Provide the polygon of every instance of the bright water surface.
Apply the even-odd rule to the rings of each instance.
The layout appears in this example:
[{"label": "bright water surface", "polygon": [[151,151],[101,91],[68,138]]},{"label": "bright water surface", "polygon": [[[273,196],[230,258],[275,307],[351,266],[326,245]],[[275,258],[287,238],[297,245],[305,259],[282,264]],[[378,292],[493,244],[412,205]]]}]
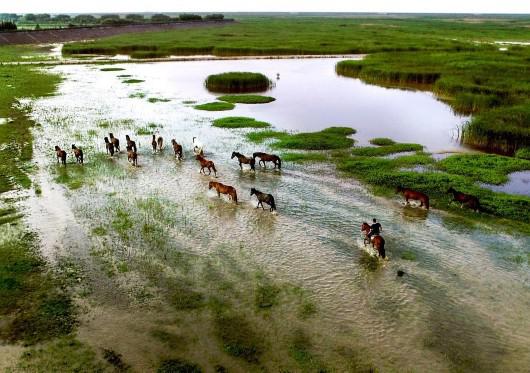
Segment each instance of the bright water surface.
[{"label": "bright water surface", "polygon": [[[164,154],[153,156],[149,148],[150,136],[135,136],[132,128],[111,128],[123,143],[125,134],[131,133],[139,145],[139,169],[130,168],[123,154],[116,161],[128,170],[126,179],[116,179],[68,193],[67,202],[78,220],[89,226],[109,223],[98,220],[105,193],[117,192],[123,201],[150,194],[179,204],[187,226],[177,223],[171,238],[188,251],[208,256],[221,247],[243,247],[246,253],[278,279],[297,283],[310,291],[320,310],[328,334],[342,340],[360,341],[373,353],[378,367],[386,371],[445,371],[466,367],[466,360],[472,360],[478,371],[526,371],[530,365],[530,269],[530,238],[472,226],[462,219],[442,212],[403,207],[400,201],[375,198],[354,180],[339,178],[331,165],[284,165],[281,172],[269,170],[241,171],[230,155],[233,149],[248,154],[268,147],[249,144],[242,135],[246,132],[213,128],[209,119],[229,115],[244,115],[271,122],[276,128],[307,131],[319,130],[332,125],[350,125],[359,131],[354,137],[364,143],[372,137],[390,137],[397,141],[422,143],[433,151],[459,148],[452,138],[455,130],[466,118],[455,116],[449,107],[434,99],[431,94],[369,86],[357,80],[339,77],[334,74],[334,60],[217,61],[122,65],[126,71],[100,72],[97,66],[63,66],[52,69],[65,75],[57,96],[36,101],[33,114],[43,128],[37,131],[36,158],[44,170],[55,160],[52,149],[56,143],[66,147],[73,142],[86,149],[88,163],[95,151],[104,152],[102,137],[110,130],[96,126],[99,119],[133,119],[137,128],[153,122],[163,126],[159,131],[167,143],[172,137],[183,144],[187,153],[184,162],[177,164],[167,148]],[[264,105],[239,105],[232,112],[216,113],[200,112],[181,102],[192,99],[201,103],[214,99],[201,85],[207,74],[238,70],[264,72],[272,78],[279,72],[281,78],[269,93],[278,101]],[[361,222],[376,216],[383,225],[389,261],[374,272],[369,271],[358,261],[364,250],[358,231]],[[241,203],[236,206],[218,198],[206,188],[209,178],[201,175],[189,151],[193,135],[205,144],[207,155],[218,166],[219,181],[236,187]],[[41,232],[49,247],[61,246],[60,225],[50,226],[45,223],[64,213],[56,210],[61,204],[49,200],[50,207],[34,212],[33,222]],[[248,196],[251,186],[275,195],[279,214],[254,209],[256,202]],[[119,74],[129,74],[146,82],[128,85],[121,82]],[[148,97],[169,98],[171,102],[153,104],[146,101]],[[409,262],[400,258],[404,251],[413,252],[417,259]],[[134,92],[146,92],[146,99],[128,98]],[[395,275],[399,268],[407,273],[402,278]],[[97,136],[88,135],[87,130],[96,130]]]}]

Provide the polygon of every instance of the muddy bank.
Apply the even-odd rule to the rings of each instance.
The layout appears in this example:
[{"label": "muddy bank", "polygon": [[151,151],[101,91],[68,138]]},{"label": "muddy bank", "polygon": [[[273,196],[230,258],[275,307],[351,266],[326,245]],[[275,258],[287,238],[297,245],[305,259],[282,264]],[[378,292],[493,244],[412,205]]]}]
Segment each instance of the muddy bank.
[{"label": "muddy bank", "polygon": [[0,32],[0,45],[17,44],[33,44],[54,43],[94,39],[122,34],[180,29],[203,27],[221,26],[227,24],[233,23],[233,20],[225,20],[221,21],[182,22],[152,24],[145,24],[118,26],[107,26],[81,27],[62,29],[38,30],[26,31],[4,32]]}]

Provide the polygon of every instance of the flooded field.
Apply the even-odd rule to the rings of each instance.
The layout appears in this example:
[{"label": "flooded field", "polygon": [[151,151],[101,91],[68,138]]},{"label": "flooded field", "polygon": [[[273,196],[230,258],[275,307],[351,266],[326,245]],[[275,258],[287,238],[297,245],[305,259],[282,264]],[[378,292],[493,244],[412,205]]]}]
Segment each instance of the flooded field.
[{"label": "flooded field", "polygon": [[[69,258],[83,266],[78,299],[83,311],[78,338],[96,348],[115,350],[136,371],[152,370],[163,358],[185,358],[211,371],[277,371],[365,371],[373,368],[383,371],[525,371],[530,363],[530,312],[530,237],[503,233],[442,212],[403,206],[400,201],[375,198],[355,180],[340,178],[332,166],[284,164],[281,170],[242,170],[230,156],[233,150],[247,155],[268,148],[247,143],[245,131],[213,128],[210,120],[229,115],[248,116],[269,122],[278,129],[312,131],[335,125],[350,126],[358,130],[354,138],[364,145],[373,137],[387,136],[397,141],[422,143],[431,151],[459,150],[457,131],[466,120],[427,93],[382,88],[334,75],[334,59],[308,60],[216,61],[118,65],[123,71],[101,71],[99,66],[61,66],[50,69],[65,76],[56,96],[33,102],[33,117],[41,126],[35,129],[35,159],[40,169],[35,179],[43,194],[30,199],[29,223],[40,235],[45,253],[50,259]],[[272,78],[281,75],[270,93],[277,101],[262,105],[238,105],[234,111],[210,113],[194,110],[190,102],[205,103],[215,98],[202,87],[207,74],[237,70],[262,72]],[[236,206],[207,189],[210,177],[202,176],[190,150],[194,135],[205,145],[206,157],[216,163],[219,181],[236,187],[240,203]],[[360,224],[375,216],[382,222],[389,260],[379,265],[366,254],[359,232]],[[106,155],[103,139],[111,131],[123,144],[128,133],[139,145],[139,168],[130,167],[125,152],[111,159]],[[85,151],[85,166],[69,164],[65,169],[55,164],[54,145],[69,149],[73,142]],[[254,209],[257,201],[249,196],[251,186],[276,196],[278,213]],[[167,146],[162,153],[152,154],[149,132],[163,136]],[[176,161],[168,144],[173,137],[184,146],[184,161]],[[123,79],[138,79],[137,83],[125,84]]]}]

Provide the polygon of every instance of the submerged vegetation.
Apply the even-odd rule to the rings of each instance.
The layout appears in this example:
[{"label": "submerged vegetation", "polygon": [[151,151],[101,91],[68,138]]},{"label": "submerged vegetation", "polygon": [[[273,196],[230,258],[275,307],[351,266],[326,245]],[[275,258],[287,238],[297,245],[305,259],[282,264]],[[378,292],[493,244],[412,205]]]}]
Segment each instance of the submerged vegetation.
[{"label": "submerged vegetation", "polygon": [[215,127],[224,128],[263,128],[271,126],[269,123],[255,120],[257,119],[246,117],[225,117],[214,120],[212,125]]},{"label": "submerged vegetation", "polygon": [[253,104],[262,104],[269,103],[275,101],[275,98],[269,96],[257,95],[246,94],[242,95],[226,95],[218,97],[218,100],[232,103]]},{"label": "submerged vegetation", "polygon": [[[205,85],[207,89],[213,92],[232,93],[259,92],[268,90],[272,84],[272,83],[266,76],[260,73],[246,72],[227,72],[208,76],[205,81]],[[242,97],[240,94],[235,97]]]}]

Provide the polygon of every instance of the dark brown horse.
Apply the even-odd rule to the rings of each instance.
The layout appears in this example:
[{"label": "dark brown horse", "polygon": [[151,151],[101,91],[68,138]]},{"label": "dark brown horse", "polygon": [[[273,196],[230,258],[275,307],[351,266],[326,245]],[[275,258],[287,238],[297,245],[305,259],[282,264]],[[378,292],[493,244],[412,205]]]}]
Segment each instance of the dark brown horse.
[{"label": "dark brown horse", "polygon": [[459,202],[461,204],[461,208],[465,205],[476,212],[478,212],[480,208],[480,203],[478,198],[472,195],[456,191],[453,187],[450,187],[447,192],[453,194],[453,201]]},{"label": "dark brown horse", "polygon": [[163,148],[163,137],[159,136],[157,140],[158,150],[159,151],[161,152]]},{"label": "dark brown horse", "polygon": [[115,149],[113,143],[109,141],[108,137],[106,137],[104,138],[106,146],[107,154],[110,154],[111,158],[114,155],[115,151]]},{"label": "dark brown horse", "polygon": [[175,155],[175,156],[179,161],[182,160],[183,156],[183,149],[181,145],[177,143],[175,139],[172,139],[171,141]]},{"label": "dark brown horse", "polygon": [[366,245],[370,243],[371,243],[373,248],[378,251],[378,256],[384,259],[385,259],[386,255],[385,248],[384,249],[385,244],[385,241],[383,237],[379,235],[375,235],[370,238],[368,235],[369,234],[371,229],[369,224],[367,222],[363,222],[361,226],[361,232],[363,233],[364,237],[364,244]]},{"label": "dark brown horse", "polygon": [[72,144],[72,149],[77,162],[77,163],[82,164],[84,163],[84,160],[83,151],[74,144]]},{"label": "dark brown horse", "polygon": [[201,171],[204,175],[205,173],[204,169],[207,168],[209,172],[209,176],[211,173],[212,168],[214,172],[214,176],[217,177],[216,174],[216,169],[213,161],[208,160],[204,158],[204,157],[200,155],[196,155],[196,158],[199,162],[201,166],[200,173]]},{"label": "dark brown horse", "polygon": [[113,144],[116,152],[120,152],[120,143],[118,138],[114,137],[113,133],[109,133],[110,142]]},{"label": "dark brown horse", "polygon": [[156,139],[156,137],[153,133],[152,138],[151,146],[152,144],[153,153],[156,153],[157,149],[157,144],[158,146]]},{"label": "dark brown horse", "polygon": [[128,160],[130,163],[131,161],[134,167],[138,166],[138,155],[136,151],[134,150],[132,146],[128,146],[126,147],[127,151]]},{"label": "dark brown horse", "polygon": [[219,198],[222,194],[227,194],[237,205],[237,193],[235,188],[218,182],[210,181],[209,184],[209,190],[213,188],[216,189]]},{"label": "dark brown horse", "polygon": [[276,207],[274,198],[271,194],[267,194],[260,191],[254,188],[251,188],[251,191],[250,195],[256,195],[256,196],[258,200],[258,204],[256,208],[259,208],[261,204],[262,209],[264,209],[263,202],[267,203],[270,207],[271,212],[276,210]]},{"label": "dark brown horse", "polygon": [[249,164],[251,169],[254,170],[255,170],[255,159],[253,158],[247,157],[237,152],[233,152],[231,156],[231,158],[232,160],[235,156],[238,159],[240,168],[242,171],[242,164]]},{"label": "dark brown horse", "polygon": [[137,149],[135,141],[131,140],[129,135],[126,135],[126,138],[127,146],[130,146],[134,152],[137,152]]},{"label": "dark brown horse", "polygon": [[66,166],[66,159],[67,155],[66,151],[62,150],[59,146],[55,146],[55,150],[57,159],[57,163],[61,162],[62,164]]},{"label": "dark brown horse", "polygon": [[261,152],[256,152],[254,153],[253,154],[253,158],[255,161],[255,158],[260,158],[259,163],[259,164],[263,163],[263,167],[266,167],[266,162],[273,162],[276,169],[277,166],[279,170],[280,168],[281,170],[281,160],[279,156],[273,154],[269,154]]},{"label": "dark brown horse", "polygon": [[424,206],[428,211],[429,207],[429,197],[425,194],[421,192],[415,191],[411,189],[405,188],[398,186],[396,190],[396,193],[401,193],[404,197],[406,200],[407,205],[409,204],[409,200],[415,200],[420,201],[420,207]]}]

